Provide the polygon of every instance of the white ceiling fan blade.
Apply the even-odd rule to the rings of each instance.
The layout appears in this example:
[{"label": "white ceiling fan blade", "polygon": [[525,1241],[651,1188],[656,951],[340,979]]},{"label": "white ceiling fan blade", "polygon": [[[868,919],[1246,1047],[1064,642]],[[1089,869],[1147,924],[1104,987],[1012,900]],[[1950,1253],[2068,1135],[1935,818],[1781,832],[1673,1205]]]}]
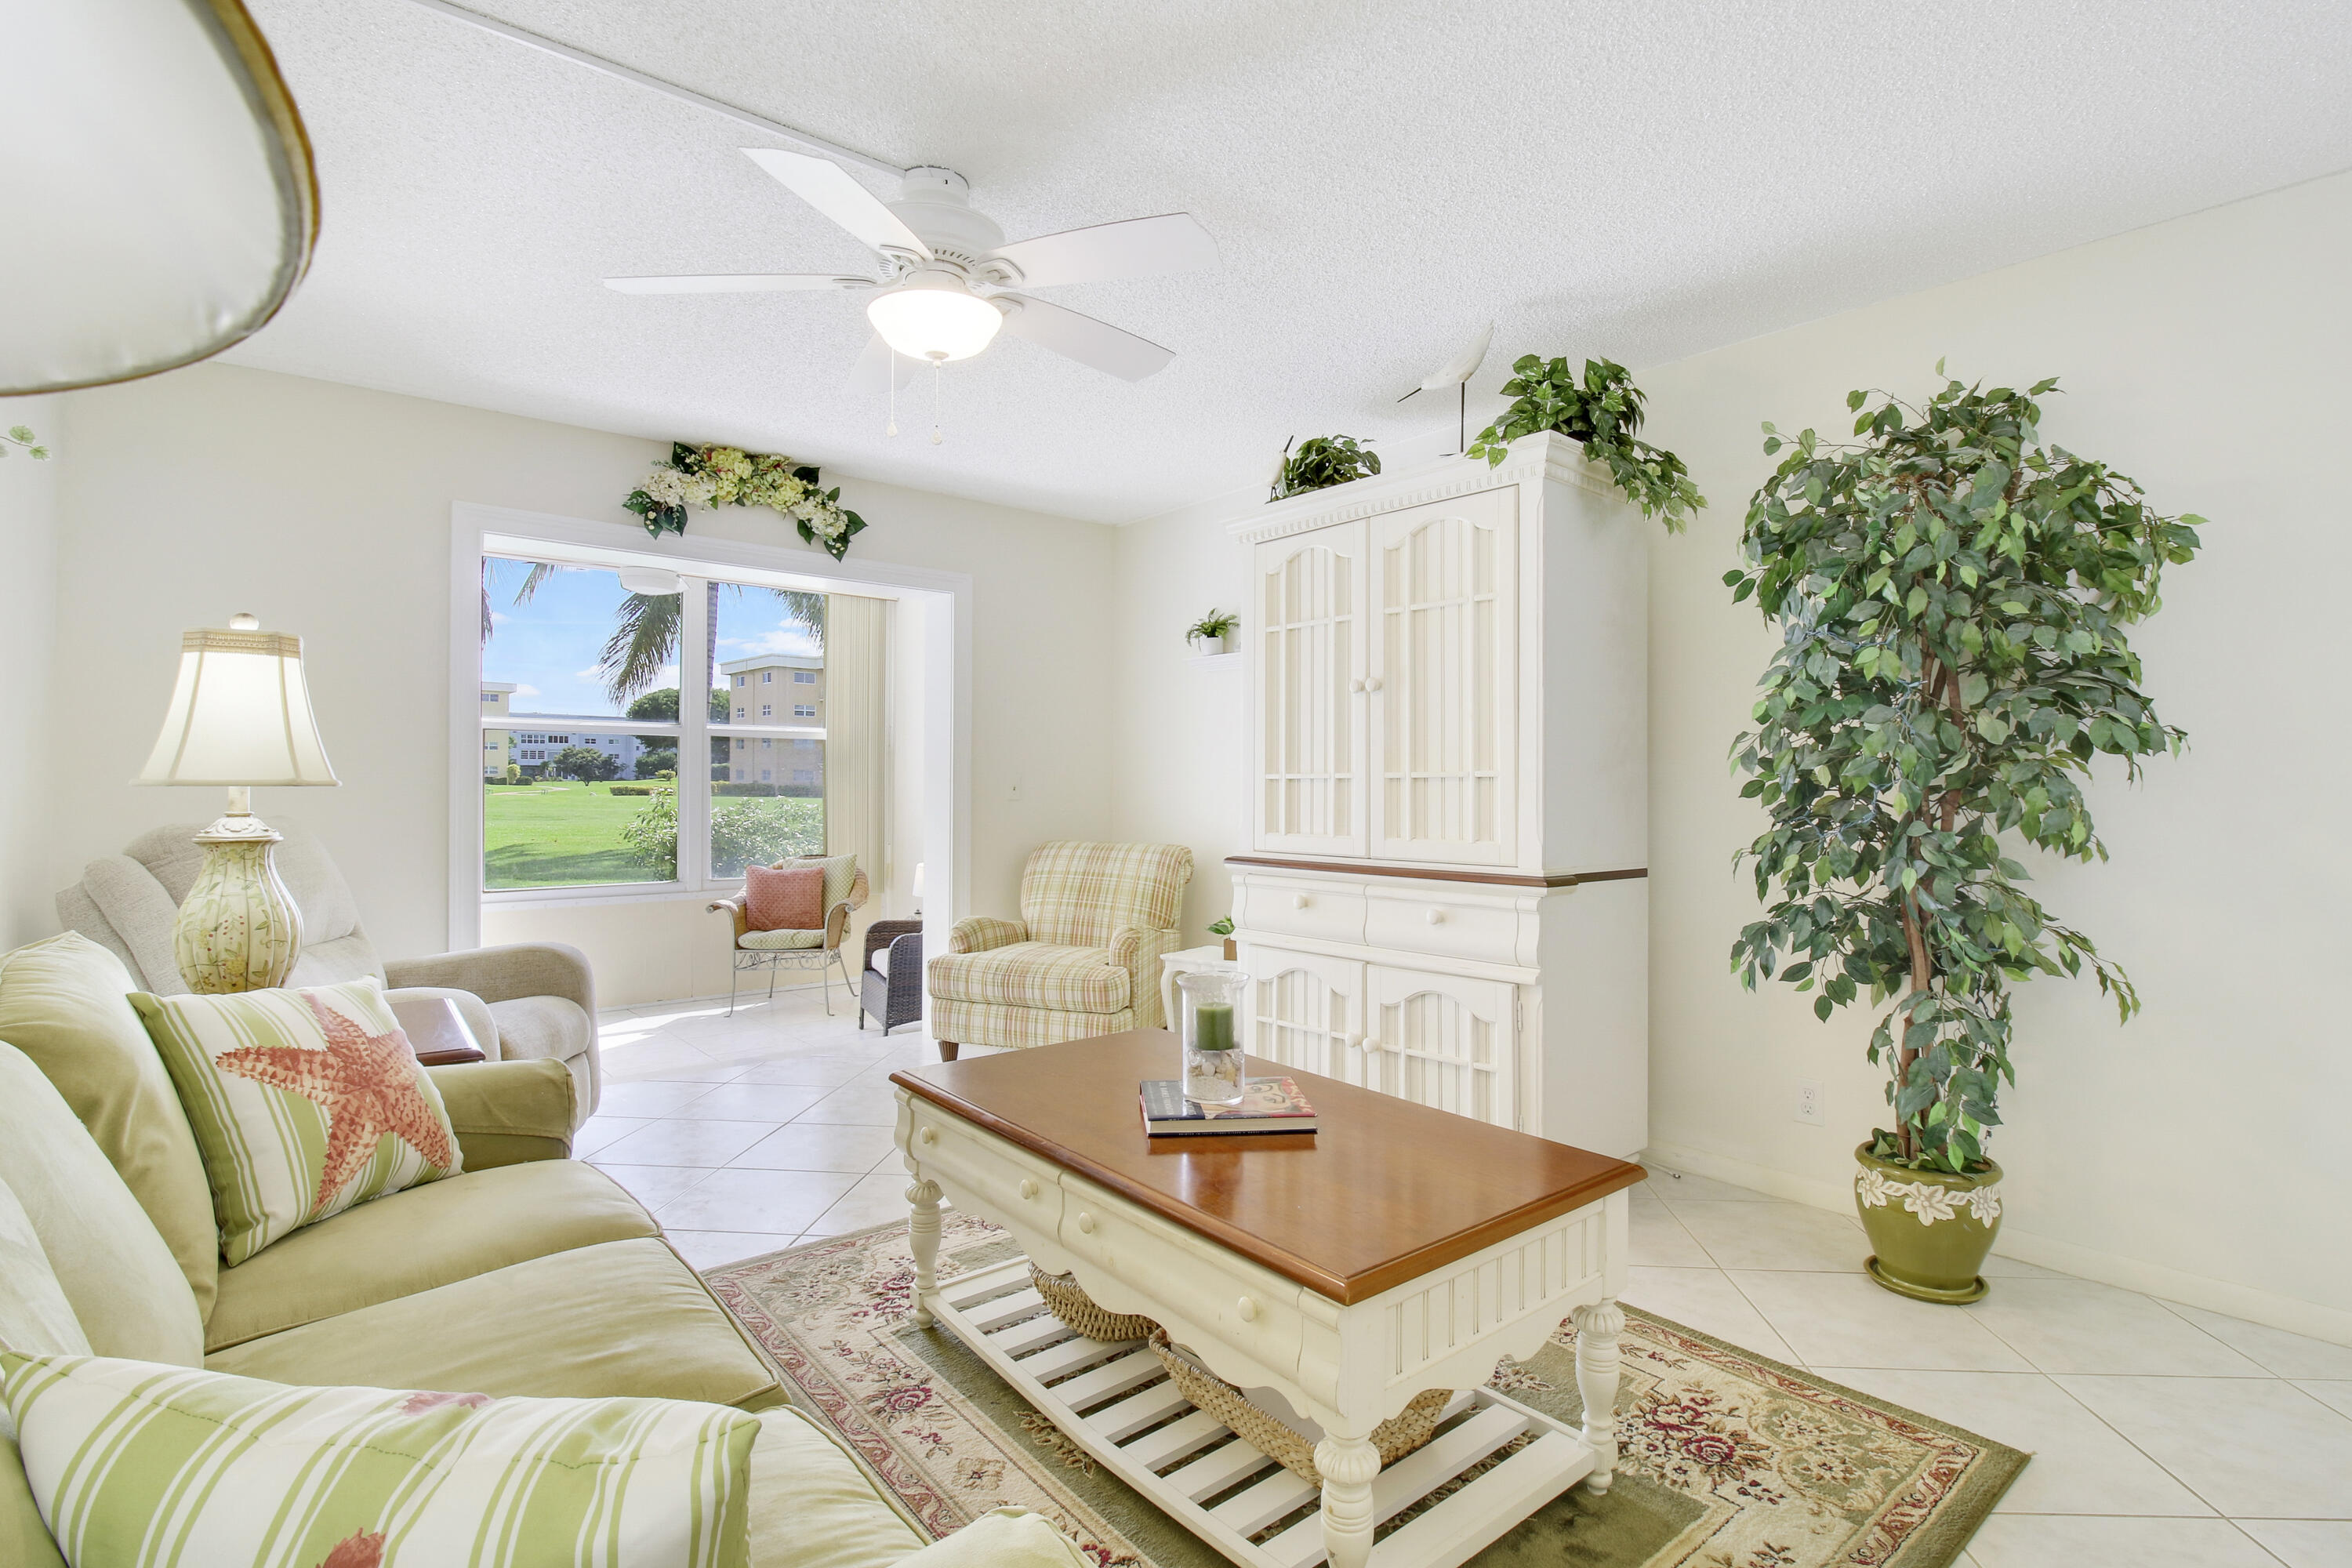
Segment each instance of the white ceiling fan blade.
[{"label": "white ceiling fan blade", "polygon": [[604,279],[605,287],[625,294],[685,294],[842,289],[876,287],[875,279],[830,274],[742,274],[731,275],[626,277]]},{"label": "white ceiling fan blade", "polygon": [[877,197],[856,181],[842,166],[829,160],[777,149],[748,148],[740,150],[779,182],[871,248],[906,250],[928,261],[934,258],[927,245]]},{"label": "white ceiling fan blade", "polygon": [[1086,364],[1129,381],[1139,381],[1166,367],[1175,356],[1171,351],[1086,315],[1039,300],[1004,293],[994,298],[1018,305],[1007,317],[1003,330]]},{"label": "white ceiling fan blade", "polygon": [[914,383],[920,363],[893,353],[885,340],[877,333],[873,336],[850,370],[846,382],[853,392],[868,395],[878,395],[887,391],[894,374],[898,391],[906,391]]},{"label": "white ceiling fan blade", "polygon": [[1036,237],[999,247],[991,258],[1011,262],[1021,274],[1014,281],[1027,289],[1111,279],[1150,276],[1214,266],[1219,258],[1214,240],[1190,214],[1178,213],[1105,224]]}]

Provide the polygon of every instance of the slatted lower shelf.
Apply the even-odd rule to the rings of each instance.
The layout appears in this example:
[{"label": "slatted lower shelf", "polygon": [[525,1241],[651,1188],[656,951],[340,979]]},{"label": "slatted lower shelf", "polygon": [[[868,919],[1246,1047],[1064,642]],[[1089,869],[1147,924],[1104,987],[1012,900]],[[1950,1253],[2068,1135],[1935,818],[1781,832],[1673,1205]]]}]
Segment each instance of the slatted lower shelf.
[{"label": "slatted lower shelf", "polygon": [[[1097,1342],[1078,1336],[1053,1318],[1028,1282],[1028,1260],[1016,1258],[945,1283],[928,1302],[937,1318],[1093,1458],[1242,1568],[1313,1568],[1325,1561],[1318,1490],[1196,1407],[1167,1381],[1158,1359],[1140,1342]],[[1378,1542],[1370,1568],[1454,1568],[1590,1472],[1591,1454],[1575,1430],[1490,1389],[1459,1393],[1444,1412],[1449,1425],[1426,1446],[1384,1468],[1372,1485],[1376,1517],[1384,1522],[1522,1439],[1525,1444]]]}]

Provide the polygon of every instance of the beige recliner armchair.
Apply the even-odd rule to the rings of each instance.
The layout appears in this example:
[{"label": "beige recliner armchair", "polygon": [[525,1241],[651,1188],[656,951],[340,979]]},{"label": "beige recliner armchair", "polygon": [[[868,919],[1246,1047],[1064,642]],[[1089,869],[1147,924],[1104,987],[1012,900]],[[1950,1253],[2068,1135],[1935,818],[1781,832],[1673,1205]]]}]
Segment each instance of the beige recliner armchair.
[{"label": "beige recliner armchair", "polygon": [[[289,984],[297,986],[321,985],[373,976],[396,998],[404,994],[446,995],[455,1003],[488,1060],[550,1058],[562,1063],[575,1081],[575,1125],[593,1112],[602,1091],[593,975],[583,952],[562,944],[512,944],[407,960],[382,961],[362,929],[352,889],[317,837],[274,813],[270,822],[284,837],[274,861],[302,916],[303,939]],[[61,922],[115,952],[146,989],[161,995],[187,993],[173,955],[173,928],[180,902],[193,887],[205,851],[191,841],[205,825],[193,823],[151,829],[117,854],[88,863],[80,885],[61,891],[55,901]]]}]

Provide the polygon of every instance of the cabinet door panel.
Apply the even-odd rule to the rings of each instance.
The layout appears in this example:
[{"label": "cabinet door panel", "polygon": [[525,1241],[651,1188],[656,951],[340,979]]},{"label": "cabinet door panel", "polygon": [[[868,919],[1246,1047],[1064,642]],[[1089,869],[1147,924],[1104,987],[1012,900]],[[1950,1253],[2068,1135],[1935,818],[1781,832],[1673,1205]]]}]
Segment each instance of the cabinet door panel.
[{"label": "cabinet door panel", "polygon": [[1371,647],[1367,682],[1378,682],[1370,709],[1370,851],[1375,857],[1461,864],[1509,864],[1515,854],[1517,682],[1517,488],[1507,487],[1370,519]]},{"label": "cabinet door panel", "polygon": [[1364,1081],[1360,1064],[1365,965],[1357,961],[1249,942],[1241,949],[1240,963],[1251,975],[1249,1050],[1255,1055],[1299,1069],[1357,1083]]},{"label": "cabinet door panel", "polygon": [[1516,988],[1504,983],[1375,964],[1367,967],[1368,1003],[1363,1055],[1368,1086],[1417,1103],[1506,1127],[1518,1126],[1516,1065],[1517,1056]]},{"label": "cabinet door panel", "polygon": [[1357,521],[1260,544],[1254,554],[1256,606],[1255,847],[1265,849],[1360,856],[1366,852],[1364,751],[1360,727],[1365,652],[1364,607],[1366,600],[1365,525]]}]

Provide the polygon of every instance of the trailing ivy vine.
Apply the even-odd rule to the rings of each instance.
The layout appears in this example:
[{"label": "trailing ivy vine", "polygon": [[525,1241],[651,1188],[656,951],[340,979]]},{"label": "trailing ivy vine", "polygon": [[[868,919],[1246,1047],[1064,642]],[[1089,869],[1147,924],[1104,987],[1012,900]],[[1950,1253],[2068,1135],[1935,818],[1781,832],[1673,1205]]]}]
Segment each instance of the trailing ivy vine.
[{"label": "trailing ivy vine", "polygon": [[1381,472],[1380,457],[1351,437],[1340,436],[1312,437],[1298,444],[1295,452],[1288,446],[1268,498],[1269,501],[1334,486]]},{"label": "trailing ivy vine", "polygon": [[1606,465],[1616,486],[1650,518],[1661,520],[1670,531],[1679,531],[1695,510],[1706,505],[1677,456],[1634,437],[1644,418],[1644,398],[1623,366],[1606,359],[1587,359],[1580,381],[1565,359],[1526,355],[1513,363],[1514,376],[1500,389],[1516,401],[1473,441],[1466,453],[1499,466],[1513,440],[1538,432],[1555,431],[1583,443],[1589,457]]},{"label": "trailing ivy vine", "polygon": [[1822,1020],[1866,992],[1883,1013],[1868,1049],[1885,1072],[1895,1126],[1876,1131],[1874,1153],[1922,1169],[1980,1169],[2001,1083],[2013,1084],[2011,986],[2036,974],[2093,973],[2126,1020],[2140,1005],[2127,975],[2023,889],[2029,873],[2003,841],[2084,861],[2106,858],[2080,784],[2099,754],[2119,758],[2134,780],[2145,757],[2180,751],[2185,735],[2158,718],[2126,630],[2159,609],[2162,568],[2191,560],[2204,519],[2159,514],[2128,477],[2041,440],[2038,398],[2057,386],[2053,378],[2022,392],[1947,382],[1922,407],[1853,391],[1857,445],[1829,445],[1809,428],[1790,441],[1765,424],[1765,452],[1789,454],[1749,502],[1743,540],[1747,566],[1725,575],[1737,602],[1752,598],[1783,637],[1734,755],[1770,825],[1744,852],[1766,911],[1733,944],[1732,964],[1748,988],[1769,977],[1813,993]]}]

